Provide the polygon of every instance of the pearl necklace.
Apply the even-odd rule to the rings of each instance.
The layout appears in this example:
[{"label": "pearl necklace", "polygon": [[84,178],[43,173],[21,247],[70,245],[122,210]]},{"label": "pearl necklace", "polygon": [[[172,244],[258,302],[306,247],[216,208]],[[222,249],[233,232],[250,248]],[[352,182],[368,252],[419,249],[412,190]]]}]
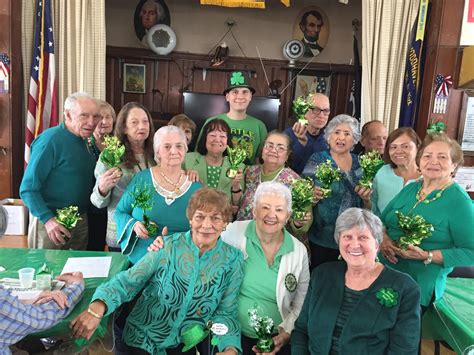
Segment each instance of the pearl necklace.
[{"label": "pearl necklace", "polygon": [[175,183],[167,176],[161,171],[161,168],[159,171],[160,174],[164,179],[167,183],[174,187],[174,192],[177,194],[179,194],[181,185],[181,182],[183,175],[182,171],[177,182]]}]

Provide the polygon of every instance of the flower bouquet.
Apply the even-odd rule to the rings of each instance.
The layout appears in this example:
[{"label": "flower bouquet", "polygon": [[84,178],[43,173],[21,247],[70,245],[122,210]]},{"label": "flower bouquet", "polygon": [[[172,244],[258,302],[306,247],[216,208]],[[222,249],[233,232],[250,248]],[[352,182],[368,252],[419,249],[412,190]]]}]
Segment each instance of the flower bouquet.
[{"label": "flower bouquet", "polygon": [[104,138],[105,148],[101,153],[99,157],[100,161],[110,168],[118,167],[122,163],[122,159],[125,152],[125,147],[116,136],[105,136]]},{"label": "flower bouquet", "polygon": [[158,227],[156,223],[150,220],[149,216],[147,215],[147,211],[149,211],[153,208],[152,189],[149,185],[145,183],[141,184],[140,183],[135,186],[133,191],[130,192],[130,195],[134,198],[134,202],[131,204],[132,208],[138,208],[142,209],[143,213],[143,222],[147,230],[150,237],[154,237],[158,235]]},{"label": "flower bouquet", "polygon": [[300,178],[293,181],[291,188],[293,210],[292,219],[295,220],[299,220],[303,219],[306,212],[313,202],[313,193],[314,185],[311,179],[307,178]]},{"label": "flower bouquet", "polygon": [[370,151],[360,156],[359,161],[360,165],[363,170],[363,175],[359,181],[359,185],[366,188],[370,189],[372,188],[373,180],[375,176],[378,171],[384,164],[384,162],[379,153],[375,151]]},{"label": "flower bouquet", "polygon": [[263,317],[259,315],[259,310],[255,307],[248,310],[249,320],[249,324],[255,331],[258,338],[257,342],[256,347],[259,352],[265,353],[270,352],[274,349],[275,345],[273,341],[272,333],[274,326],[273,320],[267,316]]},{"label": "flower bouquet", "polygon": [[238,146],[234,148],[227,146],[227,151],[229,159],[230,167],[226,172],[226,176],[230,178],[234,178],[237,174],[240,164],[242,164],[245,160],[247,156],[246,150],[245,149]]},{"label": "flower bouquet", "polygon": [[297,117],[299,123],[306,125],[308,121],[305,117],[306,114],[311,107],[311,104],[309,99],[310,97],[299,96],[298,98],[293,101],[293,110],[295,113]]},{"label": "flower bouquet", "polygon": [[60,209],[56,210],[56,219],[58,223],[59,223],[69,230],[73,229],[82,218],[80,217],[79,210],[77,206],[70,206]]},{"label": "flower bouquet", "polygon": [[395,211],[398,218],[398,225],[400,229],[404,232],[404,235],[399,238],[398,244],[402,249],[406,250],[409,245],[417,246],[420,245],[423,239],[429,238],[434,230],[433,225],[427,222],[422,216],[413,214],[405,215],[399,211]]},{"label": "flower bouquet", "polygon": [[332,183],[336,181],[340,181],[342,177],[342,174],[339,168],[334,168],[332,164],[331,160],[327,159],[325,163],[322,163],[317,166],[315,170],[315,175],[317,179],[321,182],[321,189],[323,193],[324,198],[330,197],[331,193],[331,187]]}]

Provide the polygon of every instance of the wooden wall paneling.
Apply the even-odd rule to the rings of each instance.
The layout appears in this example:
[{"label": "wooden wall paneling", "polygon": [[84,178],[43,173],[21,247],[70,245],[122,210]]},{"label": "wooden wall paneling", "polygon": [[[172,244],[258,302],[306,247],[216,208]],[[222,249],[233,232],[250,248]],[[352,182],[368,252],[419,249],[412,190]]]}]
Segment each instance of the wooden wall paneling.
[{"label": "wooden wall paneling", "polygon": [[167,112],[168,83],[169,73],[169,61],[164,61],[156,60],[156,69],[155,78],[156,76],[154,91],[154,102],[153,107],[150,111],[161,112]]},{"label": "wooden wall paneling", "polygon": [[207,70],[206,80],[210,80],[210,93],[222,93],[226,89],[227,85],[228,72],[214,71]]},{"label": "wooden wall paneling", "polygon": [[167,108],[166,112],[169,112],[175,114],[182,112],[182,96],[180,91],[183,87],[183,76],[182,61],[172,61],[169,66],[168,94]]},{"label": "wooden wall paneling", "polygon": [[209,61],[193,61],[193,68],[191,73],[192,79],[192,85],[189,90],[190,91],[198,92],[207,93],[211,91],[211,81],[210,79],[206,74],[206,78],[203,78],[203,70],[195,68],[200,68],[205,67],[209,65]]},{"label": "wooden wall paneling", "polygon": [[439,42],[439,46],[458,46],[461,30],[463,13],[464,11],[464,0],[451,0],[447,1],[445,0],[445,5],[443,9],[442,22],[442,30],[440,31]]},{"label": "wooden wall paneling", "polygon": [[154,86],[155,70],[156,64],[155,60],[147,59],[142,63],[146,65],[146,74],[145,87],[146,93],[142,95],[142,104],[150,110],[154,103],[154,94],[153,90]]}]

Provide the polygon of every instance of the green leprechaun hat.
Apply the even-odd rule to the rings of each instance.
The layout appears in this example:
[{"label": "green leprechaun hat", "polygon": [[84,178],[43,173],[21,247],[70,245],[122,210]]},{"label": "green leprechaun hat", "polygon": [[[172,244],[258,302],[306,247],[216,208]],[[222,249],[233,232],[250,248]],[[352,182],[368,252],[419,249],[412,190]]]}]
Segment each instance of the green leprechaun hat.
[{"label": "green leprechaun hat", "polygon": [[182,334],[182,341],[184,344],[182,351],[185,352],[189,350],[194,347],[205,339],[209,334],[209,330],[204,328],[200,325],[196,324],[187,328]]},{"label": "green leprechaun hat", "polygon": [[250,79],[247,71],[235,71],[230,74],[228,82],[228,87],[224,90],[223,94],[225,95],[231,90],[235,88],[239,88],[241,87],[248,88],[252,93],[253,94],[255,93],[255,89],[250,85]]}]

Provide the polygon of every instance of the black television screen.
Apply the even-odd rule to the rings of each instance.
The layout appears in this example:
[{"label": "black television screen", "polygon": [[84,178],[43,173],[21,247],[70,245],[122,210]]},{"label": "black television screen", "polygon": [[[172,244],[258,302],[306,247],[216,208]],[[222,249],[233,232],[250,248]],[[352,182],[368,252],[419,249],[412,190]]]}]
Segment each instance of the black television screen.
[{"label": "black television screen", "polygon": [[[184,113],[194,121],[197,126],[197,130],[191,146],[195,146],[195,140],[199,133],[206,119],[219,114],[228,112],[228,106],[224,95],[218,94],[201,93],[193,92],[183,92],[184,100],[183,104],[184,108]],[[278,122],[280,103],[280,99],[275,97],[253,96],[252,100],[247,111],[248,114],[262,120],[265,124],[268,131],[270,131],[277,128]]]}]

